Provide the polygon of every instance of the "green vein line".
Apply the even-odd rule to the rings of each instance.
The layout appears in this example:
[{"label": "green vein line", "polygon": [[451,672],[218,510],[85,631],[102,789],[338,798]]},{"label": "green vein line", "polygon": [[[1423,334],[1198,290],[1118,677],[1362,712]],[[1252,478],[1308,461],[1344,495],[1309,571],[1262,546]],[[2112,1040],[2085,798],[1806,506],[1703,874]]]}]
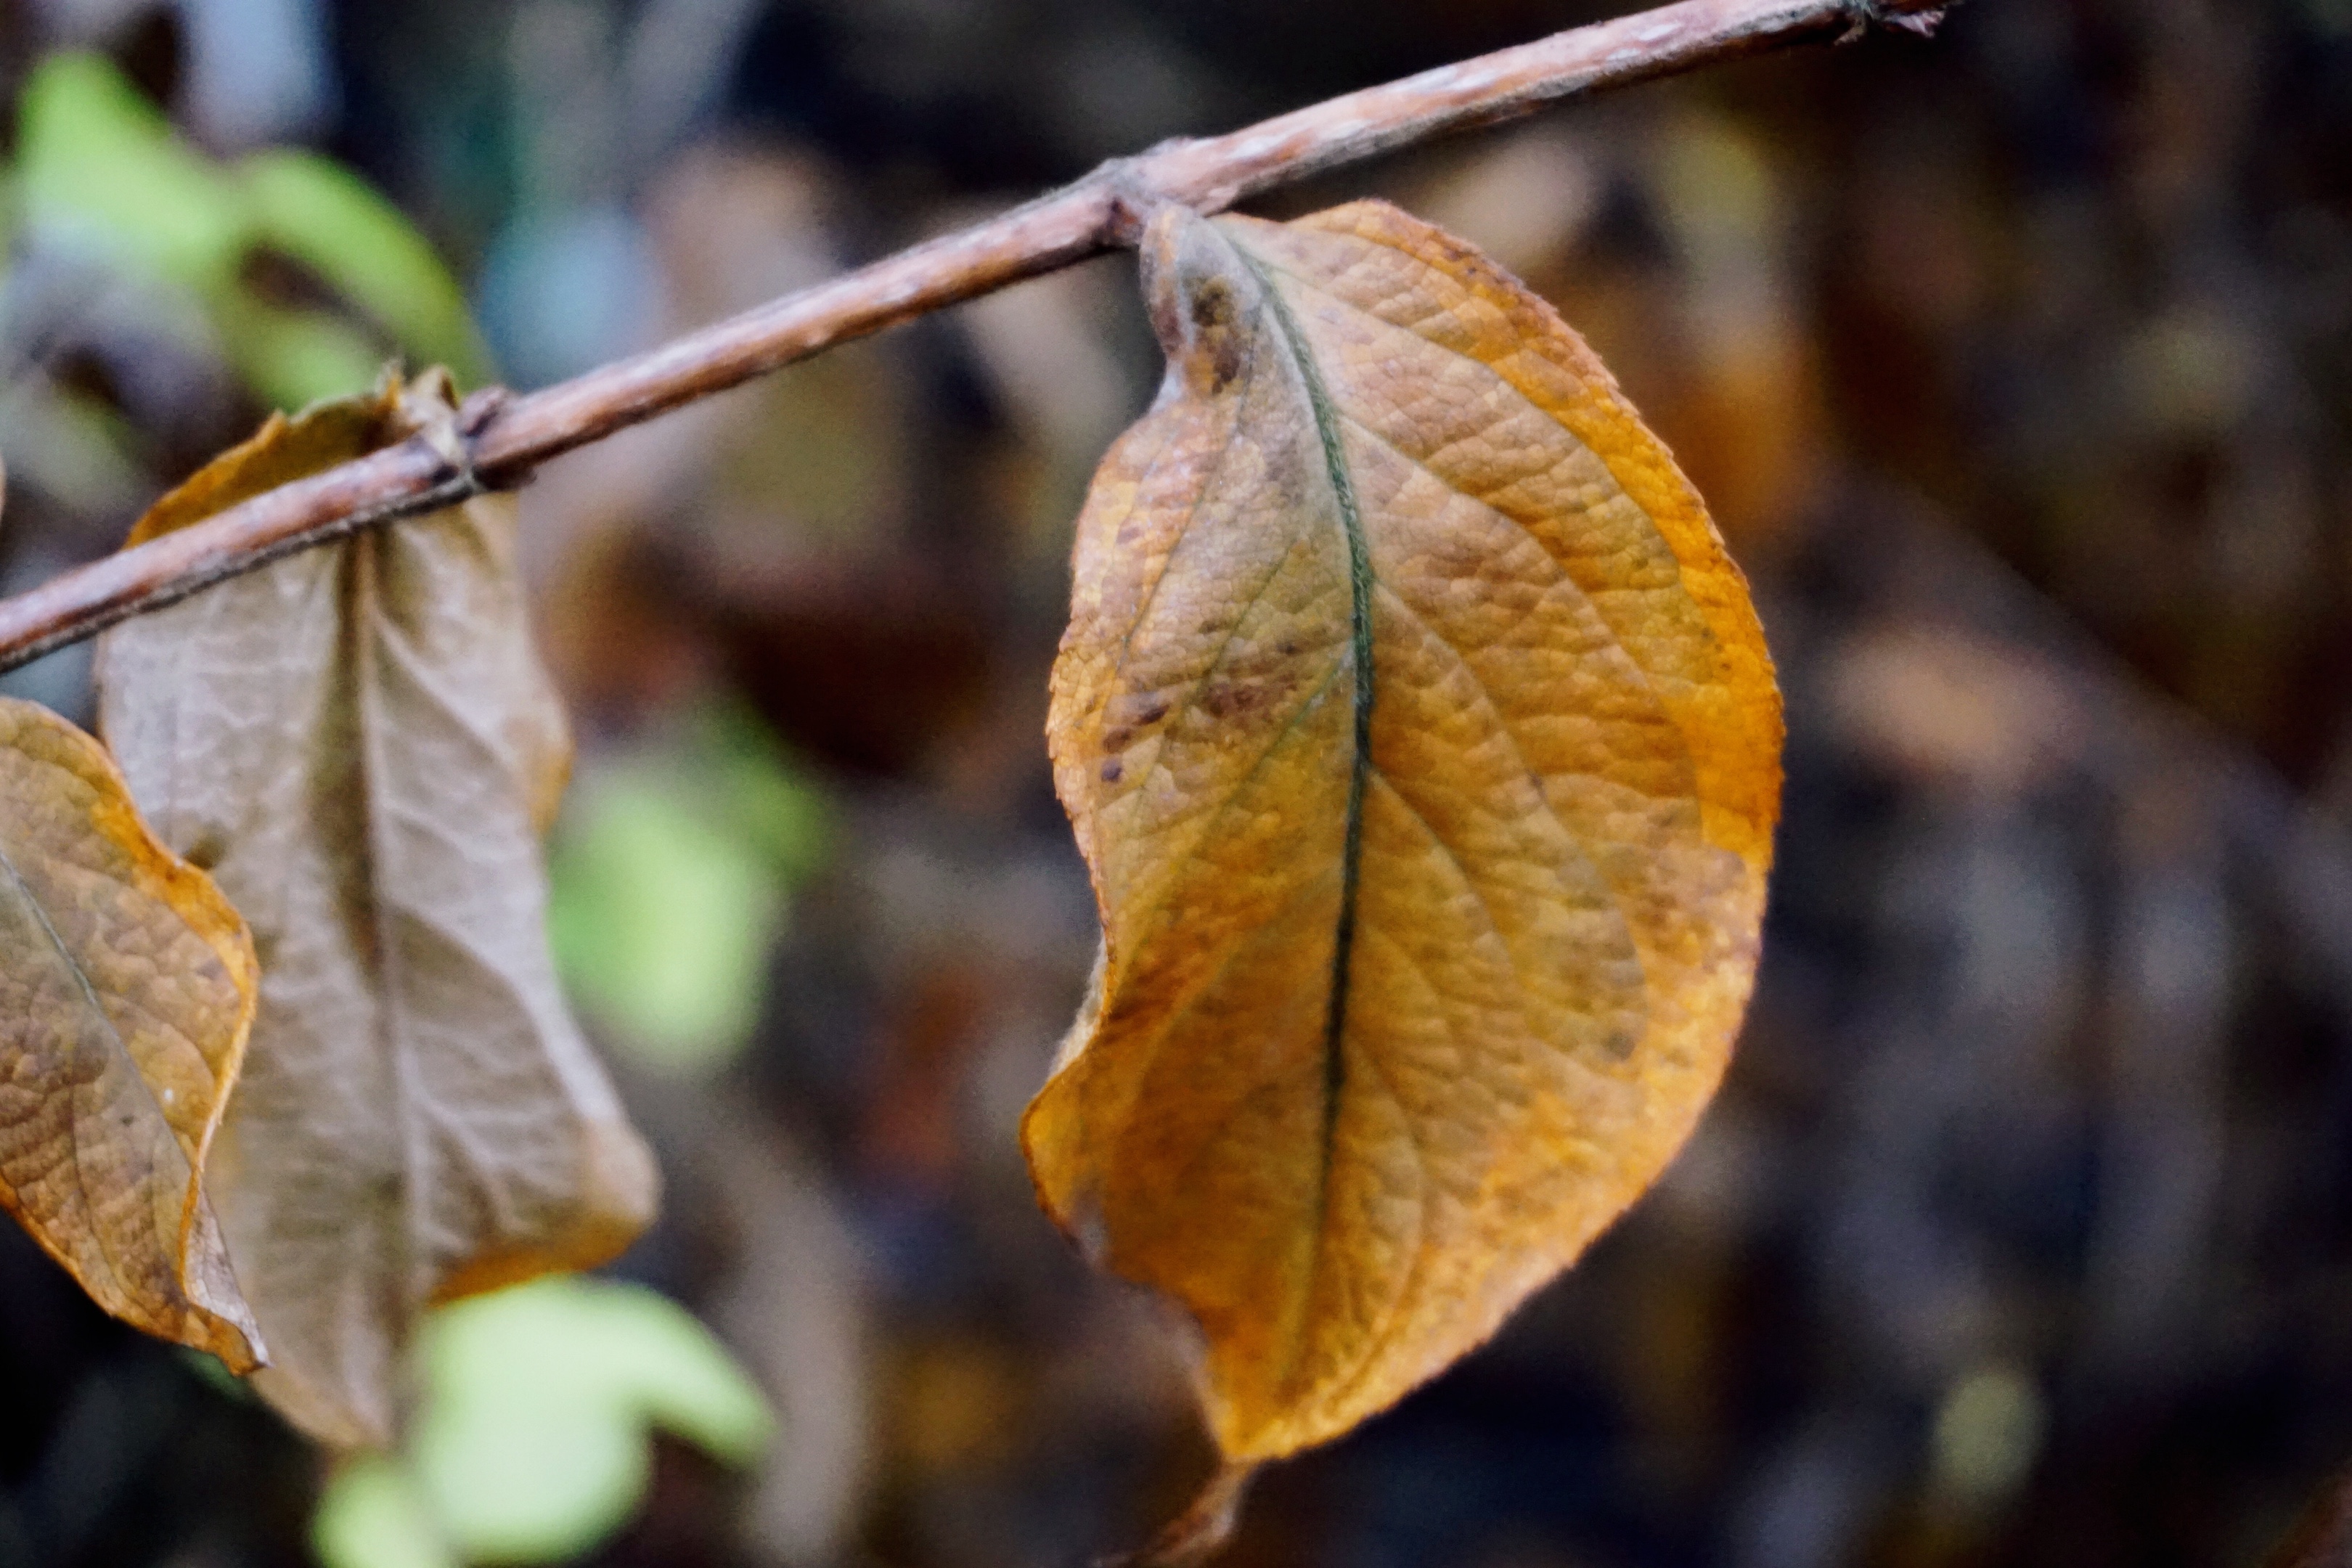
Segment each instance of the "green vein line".
[{"label": "green vein line", "polygon": [[1363,805],[1370,761],[1371,725],[1375,697],[1372,600],[1374,582],[1360,509],[1342,442],[1340,417],[1323,381],[1301,326],[1265,270],[1236,245],[1235,249],[1256,278],[1300,373],[1316,425],[1349,553],[1351,602],[1351,652],[1354,669],[1353,743],[1344,830],[1341,899],[1337,922],[1324,1035],[1325,1089],[1324,1167],[1328,1170],[1339,1100],[1347,1078],[1342,1041],[1346,1027],[1361,865]]}]

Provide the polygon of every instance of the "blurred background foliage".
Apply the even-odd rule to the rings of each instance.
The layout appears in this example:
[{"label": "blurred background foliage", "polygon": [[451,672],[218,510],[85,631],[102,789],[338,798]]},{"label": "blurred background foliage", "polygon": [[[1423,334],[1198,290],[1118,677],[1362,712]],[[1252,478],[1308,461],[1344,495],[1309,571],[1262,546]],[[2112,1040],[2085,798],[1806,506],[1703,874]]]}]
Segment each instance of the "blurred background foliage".
[{"label": "blurred background foliage", "polygon": [[[1689,467],[1755,581],[1790,699],[1788,812],[1759,1003],[1724,1096],[1664,1185],[1484,1352],[1356,1436],[1265,1478],[1234,1568],[1596,1568],[2253,1564],[2352,1443],[2352,7],[2338,0],[1969,0],[1934,46],[1887,37],[1717,69],[1328,179],[1263,211],[1381,193],[1476,241],[1562,305]],[[1139,1540],[1182,1500],[1207,1458],[1149,1308],[1084,1272],[1034,1207],[1012,1130],[1076,1002],[1095,934],[1039,740],[1072,512],[1093,461],[1158,378],[1125,261],[1098,262],[856,346],[557,462],[524,492],[530,571],[584,749],[555,850],[560,955],[670,1180],[666,1218],[603,1282],[556,1282],[460,1308],[434,1330],[418,1444],[335,1475],[254,1402],[104,1320],[13,1229],[0,1235],[0,1565],[388,1568],[565,1557],[606,1568],[1054,1565]],[[0,279],[0,590],[110,550],[147,500],[278,406],[363,384],[389,353],[534,386],[834,272],[1173,133],[1209,131],[1601,14],[1575,0],[0,0],[7,270]],[[87,663],[68,651],[5,683],[84,715]]]}]

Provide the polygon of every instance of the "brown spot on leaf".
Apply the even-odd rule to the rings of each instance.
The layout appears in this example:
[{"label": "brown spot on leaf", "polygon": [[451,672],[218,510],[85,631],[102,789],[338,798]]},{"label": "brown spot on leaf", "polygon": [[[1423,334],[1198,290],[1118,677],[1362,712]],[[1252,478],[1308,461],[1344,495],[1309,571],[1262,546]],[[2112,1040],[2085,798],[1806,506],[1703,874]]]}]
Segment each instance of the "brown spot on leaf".
[{"label": "brown spot on leaf", "polygon": [[1237,718],[1267,706],[1273,698],[1273,689],[1264,683],[1252,681],[1213,681],[1205,686],[1199,700],[1201,707],[1213,718],[1223,720]]}]

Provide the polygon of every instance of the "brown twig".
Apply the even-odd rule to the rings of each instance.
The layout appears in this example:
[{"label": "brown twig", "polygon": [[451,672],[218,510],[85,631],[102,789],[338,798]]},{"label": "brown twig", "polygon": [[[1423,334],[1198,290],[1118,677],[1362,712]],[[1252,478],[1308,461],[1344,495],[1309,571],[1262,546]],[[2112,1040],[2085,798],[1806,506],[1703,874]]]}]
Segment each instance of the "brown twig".
[{"label": "brown twig", "polygon": [[838,344],[1133,242],[1143,213],[1164,202],[1215,212],[1272,187],[1449,132],[1496,122],[1549,103],[1809,40],[1849,37],[1876,23],[1927,33],[1948,0],[1685,0],[1339,97],[1221,137],[1168,142],[1139,156],[1111,161],[1075,184],[1018,208],[530,395],[479,395],[467,405],[470,472],[416,439],[251,499],[217,516],[71,572],[0,603],[0,670],[312,544],[441,505],[473,484],[514,485],[548,458]]}]

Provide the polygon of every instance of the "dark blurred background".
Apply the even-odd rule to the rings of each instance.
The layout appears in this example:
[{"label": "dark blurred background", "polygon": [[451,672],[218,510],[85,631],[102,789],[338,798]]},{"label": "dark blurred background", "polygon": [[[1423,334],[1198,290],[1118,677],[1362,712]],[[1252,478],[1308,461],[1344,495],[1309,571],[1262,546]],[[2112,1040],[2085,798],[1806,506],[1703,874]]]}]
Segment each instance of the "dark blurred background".
[{"label": "dark blurred background", "polygon": [[[1969,0],[1933,44],[1888,36],[1707,71],[1346,173],[1261,205],[1274,215],[1379,193],[1459,232],[1528,278],[1590,336],[1700,485],[1757,588],[1790,699],[1787,811],[1759,997],[1726,1090],[1665,1183],[1485,1351],[1358,1434],[1264,1479],[1233,1568],[1614,1568],[2256,1564],[2352,1445],[2352,4],[2345,0]],[[1093,461],[1158,378],[1126,259],[1111,258],[924,321],[558,462],[525,493],[528,555],[584,754],[556,848],[558,946],[670,1179],[665,1219],[617,1268],[709,1322],[777,1413],[766,1457],[746,1467],[661,1435],[628,1521],[578,1559],[606,1567],[1058,1568],[1139,1540],[1183,1501],[1209,1458],[1149,1309],[1083,1270],[1034,1207],[1013,1132],[1084,981],[1094,918],[1040,743],[1071,517]],[[1573,0],[0,0],[0,135],[35,193],[20,99],[63,50],[109,58],[214,168],[284,143],[330,153],[393,201],[447,263],[478,326],[475,370],[535,386],[966,220],[1169,134],[1208,132],[1607,14]],[[13,590],[111,547],[143,504],[297,387],[442,331],[291,245],[238,251],[236,299],[331,326],[343,348],[257,367],[219,300],[79,244],[27,195],[15,205],[0,301],[0,584]],[[323,1462],[232,1386],[101,1318],[13,1227],[0,1235],[0,1565],[256,1568],[310,1562]],[[333,1568],[435,1568],[436,1558],[355,1505],[316,1531]],[[68,652],[6,687],[86,713],[86,660]]]}]

